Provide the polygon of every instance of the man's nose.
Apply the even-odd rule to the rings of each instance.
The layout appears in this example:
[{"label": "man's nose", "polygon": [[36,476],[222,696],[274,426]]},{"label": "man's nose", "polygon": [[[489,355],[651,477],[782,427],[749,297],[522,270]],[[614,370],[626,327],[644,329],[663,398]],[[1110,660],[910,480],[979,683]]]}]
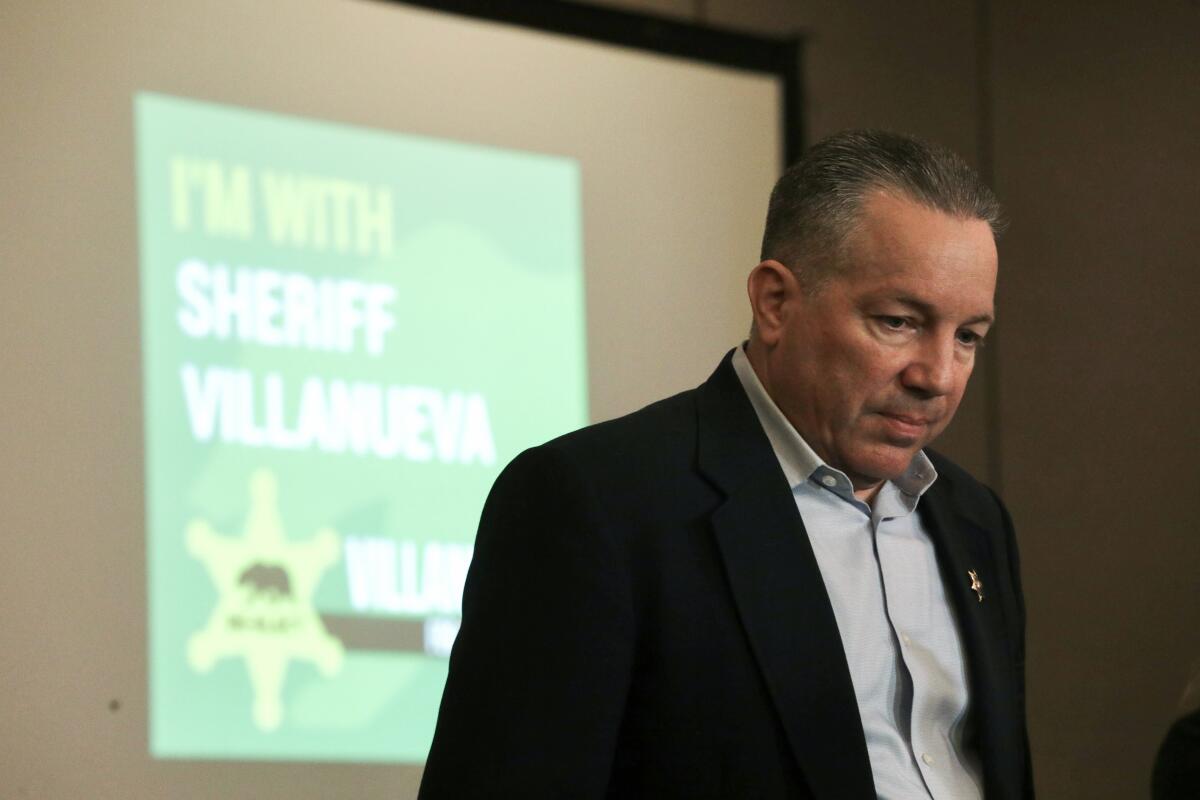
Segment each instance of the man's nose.
[{"label": "man's nose", "polygon": [[954,337],[929,336],[919,343],[911,361],[901,374],[901,380],[905,388],[927,397],[943,396],[952,392],[959,377],[960,371],[964,366],[961,362],[956,351],[958,345]]}]

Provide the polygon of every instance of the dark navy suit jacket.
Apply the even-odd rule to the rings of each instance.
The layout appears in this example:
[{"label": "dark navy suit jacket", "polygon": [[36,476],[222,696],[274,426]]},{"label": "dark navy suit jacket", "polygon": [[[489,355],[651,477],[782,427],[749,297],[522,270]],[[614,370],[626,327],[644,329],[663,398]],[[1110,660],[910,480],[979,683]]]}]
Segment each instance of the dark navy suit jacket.
[{"label": "dark navy suit jacket", "polygon": [[[844,651],[818,566],[786,480],[728,357],[702,386],[613,421],[591,426],[520,454],[500,475],[485,505],[464,595],[463,617],[421,790],[421,798],[806,798],[868,800],[875,797],[868,754]],[[1024,702],[1024,611],[1014,537],[1008,514],[994,494],[944,458],[929,452],[940,475],[918,508],[935,544],[946,592],[958,620],[969,669],[971,744],[981,754],[987,798],[1032,797]],[[984,602],[971,590],[968,569],[984,583]]]}]

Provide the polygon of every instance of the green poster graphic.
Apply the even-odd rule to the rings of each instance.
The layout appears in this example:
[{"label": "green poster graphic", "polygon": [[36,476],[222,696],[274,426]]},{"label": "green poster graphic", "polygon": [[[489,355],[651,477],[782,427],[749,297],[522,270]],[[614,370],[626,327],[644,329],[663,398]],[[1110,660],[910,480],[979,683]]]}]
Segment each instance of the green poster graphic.
[{"label": "green poster graphic", "polygon": [[482,501],[500,469],[522,449],[585,424],[587,411],[579,166],[568,159],[335,125],[143,93],[135,98],[142,289],[146,450],[151,752],[158,757],[422,762],[426,756],[461,610],[461,592]]}]

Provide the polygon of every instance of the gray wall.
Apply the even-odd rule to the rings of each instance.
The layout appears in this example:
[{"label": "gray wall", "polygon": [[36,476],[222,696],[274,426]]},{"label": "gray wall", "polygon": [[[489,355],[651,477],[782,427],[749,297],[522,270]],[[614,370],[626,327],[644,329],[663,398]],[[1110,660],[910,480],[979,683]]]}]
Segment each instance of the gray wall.
[{"label": "gray wall", "polygon": [[1029,703],[1039,781],[1045,796],[1056,798],[1131,798],[1145,796],[1151,759],[1200,655],[1200,528],[1193,513],[1198,481],[1200,329],[1195,322],[1200,299],[1200,4],[1164,1],[1147,3],[1051,4],[1031,2],[995,2],[992,20],[996,187],[1011,211],[1013,230],[1004,247],[999,303],[1006,320],[998,350],[1000,423],[997,438],[1006,497],[1020,526],[1029,609]]}]

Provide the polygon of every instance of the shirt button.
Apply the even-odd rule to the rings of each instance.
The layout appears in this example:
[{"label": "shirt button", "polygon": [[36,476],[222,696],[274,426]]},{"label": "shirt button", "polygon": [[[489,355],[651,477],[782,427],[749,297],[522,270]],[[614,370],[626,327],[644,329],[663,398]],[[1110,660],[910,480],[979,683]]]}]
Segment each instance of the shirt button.
[{"label": "shirt button", "polygon": [[910,637],[906,634],[902,633],[900,637],[903,644],[907,646],[911,645],[911,641]]},{"label": "shirt button", "polygon": [[923,762],[927,765],[932,766],[935,762],[935,758],[928,753],[923,753],[921,757]]},{"label": "shirt button", "polygon": [[827,475],[821,478],[821,482],[826,486],[831,488],[837,485],[837,479],[831,475]]}]

